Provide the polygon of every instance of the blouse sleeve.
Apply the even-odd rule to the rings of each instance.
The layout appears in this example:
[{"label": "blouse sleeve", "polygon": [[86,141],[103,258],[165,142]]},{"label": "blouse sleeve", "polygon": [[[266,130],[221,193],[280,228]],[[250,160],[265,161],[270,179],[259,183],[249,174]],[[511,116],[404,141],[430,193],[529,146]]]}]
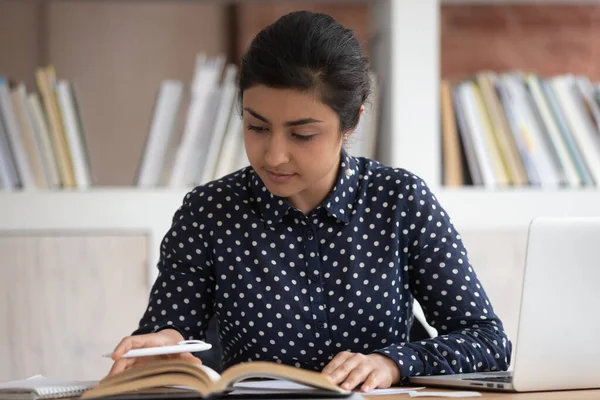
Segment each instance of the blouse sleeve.
[{"label": "blouse sleeve", "polygon": [[376,351],[393,359],[400,368],[402,378],[419,375],[433,375],[506,370],[510,363],[511,345],[500,319],[495,313],[486,293],[470,263],[460,235],[455,229],[450,218],[422,179],[412,175],[404,210],[408,224],[408,243],[404,250],[411,292],[421,305],[429,324],[438,330],[439,337],[416,342],[398,343]]},{"label": "blouse sleeve", "polygon": [[153,333],[168,328],[178,330],[186,340],[204,339],[206,330],[213,313],[213,302],[215,287],[211,255],[209,248],[208,235],[204,229],[202,214],[193,210],[203,210],[197,203],[198,197],[192,192],[187,194],[182,204],[175,213],[170,228],[162,240],[160,258],[158,265],[159,273],[150,293],[148,306],[139,323],[139,327],[133,334]]}]

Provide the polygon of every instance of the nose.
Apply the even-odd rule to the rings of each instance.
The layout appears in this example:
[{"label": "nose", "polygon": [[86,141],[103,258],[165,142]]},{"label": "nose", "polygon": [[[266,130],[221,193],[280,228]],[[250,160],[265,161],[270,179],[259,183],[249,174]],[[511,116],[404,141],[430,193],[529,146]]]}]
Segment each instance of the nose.
[{"label": "nose", "polygon": [[265,157],[265,162],[268,166],[275,167],[287,163],[289,160],[286,137],[283,134],[273,133],[269,138],[266,150]]}]

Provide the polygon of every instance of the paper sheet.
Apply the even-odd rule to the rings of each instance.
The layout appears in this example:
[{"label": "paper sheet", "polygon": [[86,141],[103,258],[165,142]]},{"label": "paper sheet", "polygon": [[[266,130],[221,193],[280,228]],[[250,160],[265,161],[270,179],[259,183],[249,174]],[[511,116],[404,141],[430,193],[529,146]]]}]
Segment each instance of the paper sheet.
[{"label": "paper sheet", "polygon": [[481,397],[481,393],[472,391],[463,391],[441,392],[415,392],[409,392],[410,397],[433,397],[454,398],[477,397]]}]

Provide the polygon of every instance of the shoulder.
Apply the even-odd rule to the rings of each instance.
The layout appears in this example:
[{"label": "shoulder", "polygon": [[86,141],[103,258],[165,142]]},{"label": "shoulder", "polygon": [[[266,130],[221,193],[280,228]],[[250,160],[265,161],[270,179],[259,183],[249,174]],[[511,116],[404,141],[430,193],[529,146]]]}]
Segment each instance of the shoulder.
[{"label": "shoulder", "polygon": [[361,168],[363,180],[368,181],[368,186],[380,191],[385,189],[392,190],[397,193],[406,196],[421,194],[427,194],[429,189],[424,179],[412,171],[399,167],[391,167],[374,160],[366,158],[356,158]]},{"label": "shoulder", "polygon": [[246,167],[216,180],[197,186],[186,194],[183,200],[182,207],[192,209],[201,213],[206,212],[224,211],[229,208],[233,209],[238,205],[248,199],[249,182],[251,171],[251,167]]}]

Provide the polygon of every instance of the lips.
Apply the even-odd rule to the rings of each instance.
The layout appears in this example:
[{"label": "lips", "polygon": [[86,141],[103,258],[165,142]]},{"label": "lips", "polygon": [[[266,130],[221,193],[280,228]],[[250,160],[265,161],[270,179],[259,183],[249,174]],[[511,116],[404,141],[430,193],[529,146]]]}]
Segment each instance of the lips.
[{"label": "lips", "polygon": [[275,176],[282,177],[290,176],[294,175],[293,173],[289,174],[290,173],[284,173],[276,171],[266,170],[269,174],[271,174]]},{"label": "lips", "polygon": [[266,169],[267,175],[269,179],[273,182],[278,183],[283,183],[289,180],[294,176],[296,175],[295,173],[289,174],[276,171],[273,171]]}]

